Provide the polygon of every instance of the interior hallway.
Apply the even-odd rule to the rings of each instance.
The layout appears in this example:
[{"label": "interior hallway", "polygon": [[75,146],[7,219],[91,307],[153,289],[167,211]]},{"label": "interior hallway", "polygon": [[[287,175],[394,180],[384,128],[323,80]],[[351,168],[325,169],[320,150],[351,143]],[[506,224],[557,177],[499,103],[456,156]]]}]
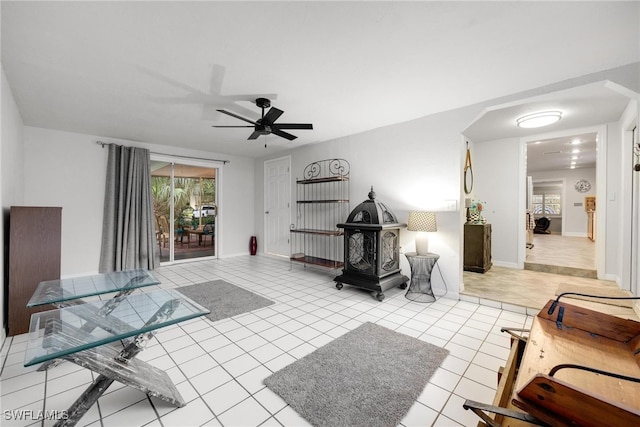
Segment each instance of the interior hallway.
[{"label": "interior hallway", "polygon": [[568,237],[556,234],[534,234],[533,247],[526,252],[525,269],[580,277],[597,278],[596,265],[596,243],[585,237]]},{"label": "interior hallway", "polygon": [[[594,279],[590,272],[595,272],[595,243],[586,238],[535,234],[534,239],[534,247],[528,250],[524,270],[494,266],[484,274],[465,271],[463,276],[464,288],[461,292],[461,299],[532,314],[544,306],[548,300],[554,299],[559,286],[578,286],[590,290],[594,287],[599,287],[605,292],[619,289],[615,282]],[[571,303],[585,306],[614,315],[639,320],[638,315],[630,308],[607,304],[599,304],[571,299]]]}]

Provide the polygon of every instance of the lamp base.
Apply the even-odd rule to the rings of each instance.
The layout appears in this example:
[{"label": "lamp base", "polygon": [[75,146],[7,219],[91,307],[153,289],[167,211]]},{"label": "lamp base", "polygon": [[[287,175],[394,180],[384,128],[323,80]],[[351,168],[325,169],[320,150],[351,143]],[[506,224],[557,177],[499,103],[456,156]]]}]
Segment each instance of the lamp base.
[{"label": "lamp base", "polygon": [[428,250],[428,238],[425,232],[419,232],[417,236],[415,241],[416,251],[418,255],[426,255],[429,253]]}]

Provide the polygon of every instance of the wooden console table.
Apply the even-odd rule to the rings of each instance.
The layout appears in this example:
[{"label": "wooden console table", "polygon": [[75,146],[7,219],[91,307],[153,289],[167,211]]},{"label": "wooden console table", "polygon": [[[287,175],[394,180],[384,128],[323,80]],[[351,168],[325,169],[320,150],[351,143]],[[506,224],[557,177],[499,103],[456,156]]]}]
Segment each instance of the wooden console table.
[{"label": "wooden console table", "polygon": [[501,376],[495,398],[492,405],[466,400],[463,408],[473,410],[488,426],[522,426],[541,425],[564,426],[574,425],[585,426],[625,426],[640,425],[640,323],[552,300],[535,316],[528,338],[513,340],[512,350]]},{"label": "wooden console table", "polygon": [[464,224],[463,270],[467,271],[484,273],[490,269],[492,265],[491,244],[491,224]]},{"label": "wooden console table", "polygon": [[[41,282],[29,303],[30,306],[53,304],[60,308],[33,314],[31,321],[24,365],[31,366],[45,362],[41,369],[51,368],[57,364],[51,362],[57,359],[67,360],[100,374],[66,412],[66,417],[56,422],[56,426],[74,426],[115,380],[180,407],[186,404],[167,373],[135,358],[153,336],[157,329],[208,314],[209,311],[175,290],[157,290],[132,294],[133,290],[160,283],[146,270],[136,270],[80,278]],[[113,298],[86,302],[79,298],[104,294],[117,292]],[[124,349],[111,344],[126,339]]]}]

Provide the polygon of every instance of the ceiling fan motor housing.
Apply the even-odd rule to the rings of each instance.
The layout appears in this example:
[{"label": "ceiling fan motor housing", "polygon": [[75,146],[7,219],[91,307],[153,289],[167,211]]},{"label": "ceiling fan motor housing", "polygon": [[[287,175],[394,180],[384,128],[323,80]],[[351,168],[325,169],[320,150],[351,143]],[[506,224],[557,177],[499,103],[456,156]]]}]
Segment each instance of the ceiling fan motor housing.
[{"label": "ceiling fan motor housing", "polygon": [[268,108],[271,106],[270,100],[266,98],[257,98],[256,101],[255,100],[257,106],[263,109]]},{"label": "ceiling fan motor housing", "polygon": [[267,135],[271,133],[272,131],[270,126],[257,123],[254,129],[254,132],[256,132],[262,135]]}]

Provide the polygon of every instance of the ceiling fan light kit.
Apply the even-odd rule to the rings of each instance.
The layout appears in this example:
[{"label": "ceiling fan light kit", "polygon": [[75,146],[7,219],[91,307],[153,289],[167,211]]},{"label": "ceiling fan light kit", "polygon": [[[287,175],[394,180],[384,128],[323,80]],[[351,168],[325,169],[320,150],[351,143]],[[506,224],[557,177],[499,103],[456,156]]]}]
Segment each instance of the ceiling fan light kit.
[{"label": "ceiling fan light kit", "polygon": [[547,126],[554,123],[558,121],[562,118],[562,112],[558,111],[544,111],[530,114],[520,117],[516,120],[518,127],[525,128],[535,128]]},{"label": "ceiling fan light kit", "polygon": [[[245,125],[215,125],[212,127],[223,128],[238,128],[253,127],[254,130],[247,140],[254,140],[263,135],[273,134],[291,141],[298,137],[282,130],[284,129],[312,130],[314,125],[306,123],[274,123],[284,113],[283,111],[271,106],[271,101],[266,98],[257,98],[255,101],[256,105],[262,110],[261,118],[255,121],[225,110],[219,109],[216,111],[249,123],[253,126]],[[265,108],[271,109],[265,114]]]}]

